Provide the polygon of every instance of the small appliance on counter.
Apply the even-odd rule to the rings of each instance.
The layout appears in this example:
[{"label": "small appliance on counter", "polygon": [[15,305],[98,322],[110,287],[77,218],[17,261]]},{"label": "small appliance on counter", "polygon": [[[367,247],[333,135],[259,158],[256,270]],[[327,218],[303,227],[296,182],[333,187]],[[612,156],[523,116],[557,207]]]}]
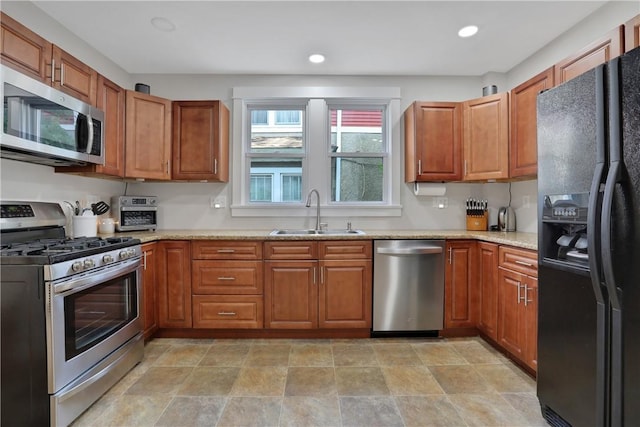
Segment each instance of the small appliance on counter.
[{"label": "small appliance on counter", "polygon": [[117,231],[132,231],[155,230],[157,227],[157,196],[115,196],[111,198],[112,212],[116,220],[115,227]]},{"label": "small appliance on counter", "polygon": [[516,218],[514,209],[510,206],[502,207],[500,208],[498,214],[498,230],[505,232],[512,232],[516,231]]},{"label": "small appliance on counter", "polygon": [[467,230],[480,231],[486,231],[488,226],[488,200],[478,200],[470,198],[466,202],[466,216]]}]

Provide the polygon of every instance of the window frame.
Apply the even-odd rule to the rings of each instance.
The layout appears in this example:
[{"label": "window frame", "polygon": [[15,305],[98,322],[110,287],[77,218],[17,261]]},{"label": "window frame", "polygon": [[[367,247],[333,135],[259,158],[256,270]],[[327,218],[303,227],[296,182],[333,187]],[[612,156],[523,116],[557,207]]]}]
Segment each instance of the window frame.
[{"label": "window frame", "polygon": [[[393,87],[368,88],[360,87],[234,87],[233,92],[232,153],[233,162],[232,173],[233,177],[231,211],[232,217],[258,217],[262,216],[305,217],[309,215],[305,203],[308,192],[315,187],[320,193],[320,201],[323,217],[366,216],[379,217],[400,216],[402,209],[400,202],[402,175],[401,171],[400,110],[400,89]],[[330,109],[338,106],[342,109],[364,109],[384,106],[383,132],[387,149],[383,161],[383,201],[353,202],[331,201],[331,137]],[[261,203],[249,202],[248,179],[250,182],[250,148],[251,122],[250,109],[257,107],[268,109],[285,109],[306,104],[303,120],[303,156],[296,153],[273,153],[279,158],[302,158],[302,173],[301,177],[302,197],[301,202],[275,202]],[[381,153],[370,153],[367,157],[383,157]],[[321,118],[318,112],[320,104],[324,110]],[[317,135],[324,135],[323,141],[317,141]],[[318,155],[322,157],[322,161],[318,161]],[[348,156],[352,153],[340,153]]]}]

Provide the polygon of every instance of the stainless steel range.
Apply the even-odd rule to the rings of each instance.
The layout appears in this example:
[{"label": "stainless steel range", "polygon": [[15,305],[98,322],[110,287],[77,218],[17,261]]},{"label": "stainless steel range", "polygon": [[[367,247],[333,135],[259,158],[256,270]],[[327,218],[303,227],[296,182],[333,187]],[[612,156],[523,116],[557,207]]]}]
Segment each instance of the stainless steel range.
[{"label": "stainless steel range", "polygon": [[139,240],[130,238],[66,238],[64,232],[65,216],[59,204],[40,202],[0,202],[1,398],[1,425],[67,426],[143,358],[143,343],[140,318],[141,270],[141,246]]}]

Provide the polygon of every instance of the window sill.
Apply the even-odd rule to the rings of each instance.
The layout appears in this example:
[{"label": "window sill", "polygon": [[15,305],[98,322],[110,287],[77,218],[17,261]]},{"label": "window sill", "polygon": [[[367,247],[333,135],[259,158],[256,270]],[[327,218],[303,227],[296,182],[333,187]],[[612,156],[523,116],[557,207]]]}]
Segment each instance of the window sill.
[{"label": "window sill", "polygon": [[[307,217],[310,215],[315,215],[315,204],[308,208],[297,204],[283,205],[278,206],[266,205],[245,206],[231,205],[231,217]],[[322,205],[320,208],[322,217],[399,217],[402,213],[402,205],[378,205],[366,206],[358,205],[344,206]]]}]

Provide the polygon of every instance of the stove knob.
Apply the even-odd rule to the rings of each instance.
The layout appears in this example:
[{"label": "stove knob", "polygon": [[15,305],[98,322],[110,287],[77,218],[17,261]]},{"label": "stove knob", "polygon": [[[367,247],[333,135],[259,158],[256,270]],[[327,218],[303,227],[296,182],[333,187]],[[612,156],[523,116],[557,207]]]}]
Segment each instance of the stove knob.
[{"label": "stove knob", "polygon": [[95,263],[93,259],[88,259],[84,260],[84,267],[87,268],[91,268],[95,267]]},{"label": "stove knob", "polygon": [[129,256],[127,251],[125,250],[123,250],[119,252],[119,257],[121,260],[125,259]]},{"label": "stove knob", "polygon": [[112,255],[106,254],[108,255],[104,255],[102,261],[105,263],[109,263],[114,262],[114,257]]},{"label": "stove knob", "polygon": [[136,254],[134,249],[132,248],[130,248],[127,250],[129,257],[134,257],[135,255]]},{"label": "stove knob", "polygon": [[82,270],[84,265],[83,264],[81,261],[75,261],[72,265],[71,267],[74,272],[77,272]]}]

